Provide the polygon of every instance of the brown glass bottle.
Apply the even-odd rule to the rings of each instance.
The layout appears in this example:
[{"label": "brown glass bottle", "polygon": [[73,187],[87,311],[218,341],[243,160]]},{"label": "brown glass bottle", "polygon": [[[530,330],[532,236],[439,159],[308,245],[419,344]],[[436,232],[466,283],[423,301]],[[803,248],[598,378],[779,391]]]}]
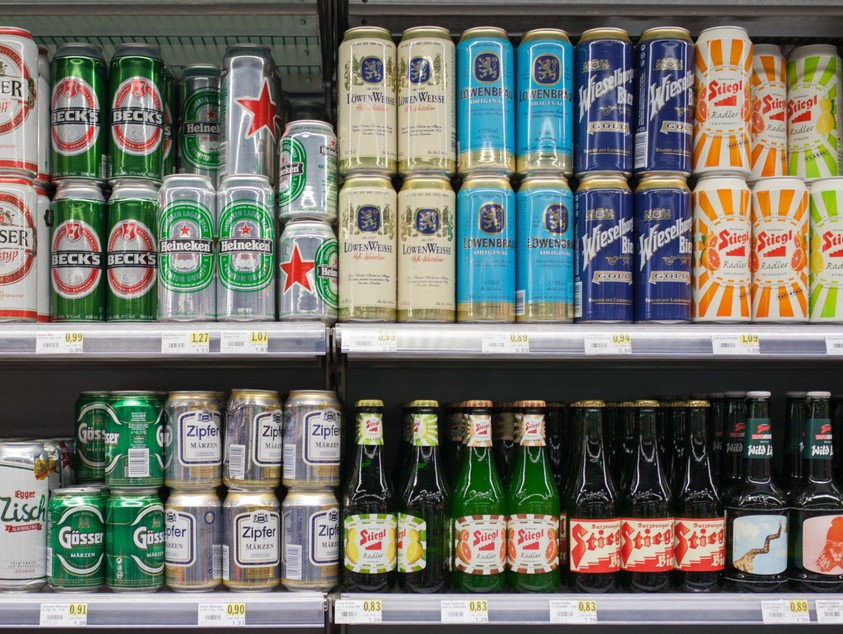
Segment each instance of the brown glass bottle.
[{"label": "brown glass bottle", "polygon": [[720,489],[725,493],[730,486],[740,481],[742,473],[743,446],[746,430],[747,406],[746,401],[747,393],[742,391],[731,391],[725,393],[724,411],[724,421],[722,445],[721,470],[719,474]]}]

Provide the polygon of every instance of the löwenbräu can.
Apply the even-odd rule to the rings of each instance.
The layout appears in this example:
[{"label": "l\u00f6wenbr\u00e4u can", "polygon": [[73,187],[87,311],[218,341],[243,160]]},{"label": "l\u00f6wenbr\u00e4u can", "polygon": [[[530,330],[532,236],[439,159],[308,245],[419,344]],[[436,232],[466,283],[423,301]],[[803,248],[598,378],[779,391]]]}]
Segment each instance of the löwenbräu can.
[{"label": "l\u00f6wenbr\u00e4u can", "polygon": [[222,579],[221,557],[222,551],[222,512],[221,503],[215,491],[201,492],[191,492],[173,491],[164,506],[165,522],[165,581],[168,587],[177,592],[211,592],[220,584]]},{"label": "l\u00f6wenbr\u00e4u can", "polygon": [[310,219],[334,223],[337,217],[337,139],[331,125],[322,121],[300,120],[288,124],[279,145],[279,217],[282,222],[297,219]]},{"label": "l\u00f6wenbr\u00e4u can", "polygon": [[340,483],[340,474],[342,419],[341,406],[334,392],[314,390],[292,390],[284,405],[283,454],[283,486],[293,489],[317,489],[337,487]]},{"label": "l\u00f6wenbr\u00e4u can", "polygon": [[271,591],[279,582],[279,570],[281,542],[280,506],[273,491],[252,492],[229,491],[223,506],[222,576],[224,585],[231,591]]},{"label": "l\u00f6wenbr\u00e4u can", "polygon": [[180,110],[178,135],[177,154],[179,172],[206,176],[210,179],[212,187],[216,188],[219,169],[219,139],[220,129],[219,108],[219,66],[206,64],[194,64],[183,68],[178,87],[178,102]]},{"label": "l\u00f6wenbr\u00e4u can", "polygon": [[69,592],[94,591],[103,585],[105,580],[105,536],[106,520],[105,516],[106,496],[99,487],[61,488],[52,492],[48,513],[47,581],[53,591]]},{"label": "l\u00f6wenbr\u00e4u can", "polygon": [[107,392],[81,392],[75,404],[76,475],[79,483],[102,483],[105,479],[106,453],[105,448],[105,437],[107,421],[110,416]]},{"label": "l\u00f6wenbr\u00e4u can", "polygon": [[462,322],[495,322],[510,323],[515,321],[515,294],[516,262],[515,195],[507,178],[483,174],[466,177],[457,196],[457,321]]},{"label": "l\u00f6wenbr\u00e4u can", "polygon": [[287,223],[281,236],[278,251],[279,271],[278,283],[279,299],[279,320],[286,321],[320,320],[329,326],[336,322],[338,301],[338,256],[336,236],[328,223],[315,220],[296,220]]},{"label": "l\u00f6wenbr\u00e4u can", "polygon": [[157,488],[163,485],[163,428],[162,424],[163,402],[161,394],[156,392],[124,391],[109,393],[105,437],[105,453],[106,457],[105,482],[109,489]]},{"label": "l\u00f6wenbr\u00e4u can", "polygon": [[0,92],[0,170],[34,179],[38,171],[38,122],[36,108],[36,101],[47,96],[37,94],[38,62],[38,49],[29,31],[15,27],[0,27],[0,64],[3,70],[3,82]]},{"label": "l\u00f6wenbr\u00e4u can", "polygon": [[281,556],[281,584],[289,590],[329,591],[337,585],[339,578],[339,505],[332,489],[309,491],[289,490],[281,507],[283,541]]},{"label": "l\u00f6wenbr\u00e4u can", "polygon": [[174,490],[210,490],[221,484],[222,444],[222,418],[216,395],[212,392],[170,392],[164,407],[164,484]]},{"label": "l\u00f6wenbr\u00e4u can", "polygon": [[207,176],[183,174],[166,175],[158,194],[158,208],[157,227],[159,260],[158,321],[213,321],[216,313],[215,253],[214,242],[216,223],[216,194]]},{"label": "l\u00f6wenbr\u00e4u can", "polygon": [[269,490],[278,486],[281,476],[283,417],[282,405],[277,391],[233,389],[226,405],[226,433],[224,447],[223,483],[231,489]]},{"label": "l\u00f6wenbr\u00e4u can", "polygon": [[[0,245],[2,245],[2,257],[0,257],[0,322],[11,321],[35,321],[37,316],[37,223],[36,218],[38,210],[37,195],[32,182],[28,177],[18,176],[0,176]],[[2,58],[2,42],[0,42],[0,61]]]},{"label": "l\u00f6wenbr\u00e4u can", "polygon": [[160,498],[153,488],[134,492],[112,492],[106,504],[106,586],[114,592],[154,592],[164,584],[165,550],[165,525],[164,508]]}]

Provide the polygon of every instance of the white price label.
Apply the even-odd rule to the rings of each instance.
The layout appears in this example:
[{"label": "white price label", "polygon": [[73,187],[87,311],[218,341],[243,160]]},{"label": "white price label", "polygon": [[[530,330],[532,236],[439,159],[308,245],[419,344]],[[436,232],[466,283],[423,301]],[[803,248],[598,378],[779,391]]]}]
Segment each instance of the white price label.
[{"label": "white price label", "polygon": [[244,627],[246,623],[246,603],[198,603],[197,621],[198,627]]},{"label": "white price label", "polygon": [[584,352],[586,356],[599,355],[630,355],[632,352],[631,337],[628,333],[616,332],[618,333],[604,333],[586,334],[584,340]]},{"label": "white price label", "polygon": [[88,607],[87,603],[42,603],[40,611],[39,625],[43,627],[87,627]]},{"label": "white price label", "polygon": [[210,333],[206,331],[187,331],[179,332],[163,333],[161,341],[161,353],[166,354],[208,354],[210,350]]},{"label": "white price label", "polygon": [[220,341],[220,352],[223,354],[268,354],[268,332],[264,331],[222,331]]},{"label": "white price label", "polygon": [[712,335],[711,339],[712,345],[712,352],[716,355],[760,355],[760,346],[758,334],[746,333],[744,334]]},{"label": "white price label", "polygon": [[335,623],[340,624],[379,623],[382,621],[382,600],[364,600],[338,599],[334,605],[334,611]]},{"label": "white price label", "polygon": [[482,334],[481,349],[483,354],[529,354],[530,350],[529,339],[529,334],[525,332],[493,332]]},{"label": "white price label", "polygon": [[843,355],[843,335],[825,335],[826,351],[826,355]]},{"label": "white price label", "polygon": [[80,332],[38,332],[36,338],[36,354],[80,354],[83,352],[84,340],[84,334]]},{"label": "white price label", "polygon": [[597,623],[597,603],[593,600],[549,600],[549,607],[550,623],[580,624]]},{"label": "white price label", "polygon": [[804,623],[810,622],[809,603],[807,600],[775,600],[771,601],[761,601],[762,615],[762,621],[766,624],[781,624]]},{"label": "white price label", "polygon": [[488,600],[477,599],[475,600],[441,600],[441,619],[442,623],[488,623],[489,619],[488,614]]},{"label": "white price label", "polygon": [[843,600],[821,600],[819,599],[815,601],[815,606],[817,618],[817,622],[821,623],[836,624],[843,623]]},{"label": "white price label", "polygon": [[342,331],[342,351],[345,353],[393,353],[397,352],[397,336],[394,330],[380,329],[379,330],[347,331]]}]

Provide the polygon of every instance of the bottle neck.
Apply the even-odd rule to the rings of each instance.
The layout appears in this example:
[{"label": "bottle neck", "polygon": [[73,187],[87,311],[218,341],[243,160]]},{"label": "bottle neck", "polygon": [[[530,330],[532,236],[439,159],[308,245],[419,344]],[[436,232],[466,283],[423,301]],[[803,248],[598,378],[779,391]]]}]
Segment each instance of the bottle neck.
[{"label": "bottle neck", "polygon": [[613,490],[606,466],[603,434],[602,411],[598,409],[586,409],[580,413],[577,429],[580,445],[578,477],[583,483],[603,483]]},{"label": "bottle neck", "polygon": [[754,483],[767,483],[771,481],[771,464],[773,455],[771,421],[769,415],[769,402],[765,400],[750,401],[748,409],[743,447],[743,476],[746,481]]},{"label": "bottle neck", "polygon": [[804,429],[802,458],[804,474],[810,482],[825,483],[833,481],[833,448],[832,427],[829,412],[828,402],[824,400],[816,400],[811,399]]},{"label": "bottle neck", "polygon": [[688,432],[686,445],[685,470],[683,482],[683,489],[689,487],[698,490],[705,488],[715,491],[709,458],[707,409],[703,407],[693,407],[689,409],[688,420]]}]

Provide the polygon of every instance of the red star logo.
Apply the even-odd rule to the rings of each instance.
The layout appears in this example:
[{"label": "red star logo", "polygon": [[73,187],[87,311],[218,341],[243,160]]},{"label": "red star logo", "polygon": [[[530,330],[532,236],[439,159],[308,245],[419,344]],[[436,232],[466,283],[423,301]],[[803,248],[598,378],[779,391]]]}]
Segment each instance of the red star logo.
[{"label": "red star logo", "polygon": [[251,234],[252,228],[247,225],[248,224],[243,223],[241,226],[240,230],[241,236],[250,236]]},{"label": "red star logo", "polygon": [[190,228],[186,225],[183,224],[179,229],[179,233],[180,237],[185,236],[189,236],[190,234]]},{"label": "red star logo", "polygon": [[286,280],[284,290],[286,293],[293,285],[297,283],[309,292],[313,292],[306,275],[315,268],[315,261],[310,261],[302,260],[297,243],[288,262],[281,263],[280,267],[286,275]]},{"label": "red star logo", "polygon": [[276,116],[276,103],[271,99],[268,82],[265,78],[259,98],[242,98],[235,101],[252,114],[251,124],[246,136],[248,138],[258,133],[264,126],[274,138],[275,135],[274,124]]}]

